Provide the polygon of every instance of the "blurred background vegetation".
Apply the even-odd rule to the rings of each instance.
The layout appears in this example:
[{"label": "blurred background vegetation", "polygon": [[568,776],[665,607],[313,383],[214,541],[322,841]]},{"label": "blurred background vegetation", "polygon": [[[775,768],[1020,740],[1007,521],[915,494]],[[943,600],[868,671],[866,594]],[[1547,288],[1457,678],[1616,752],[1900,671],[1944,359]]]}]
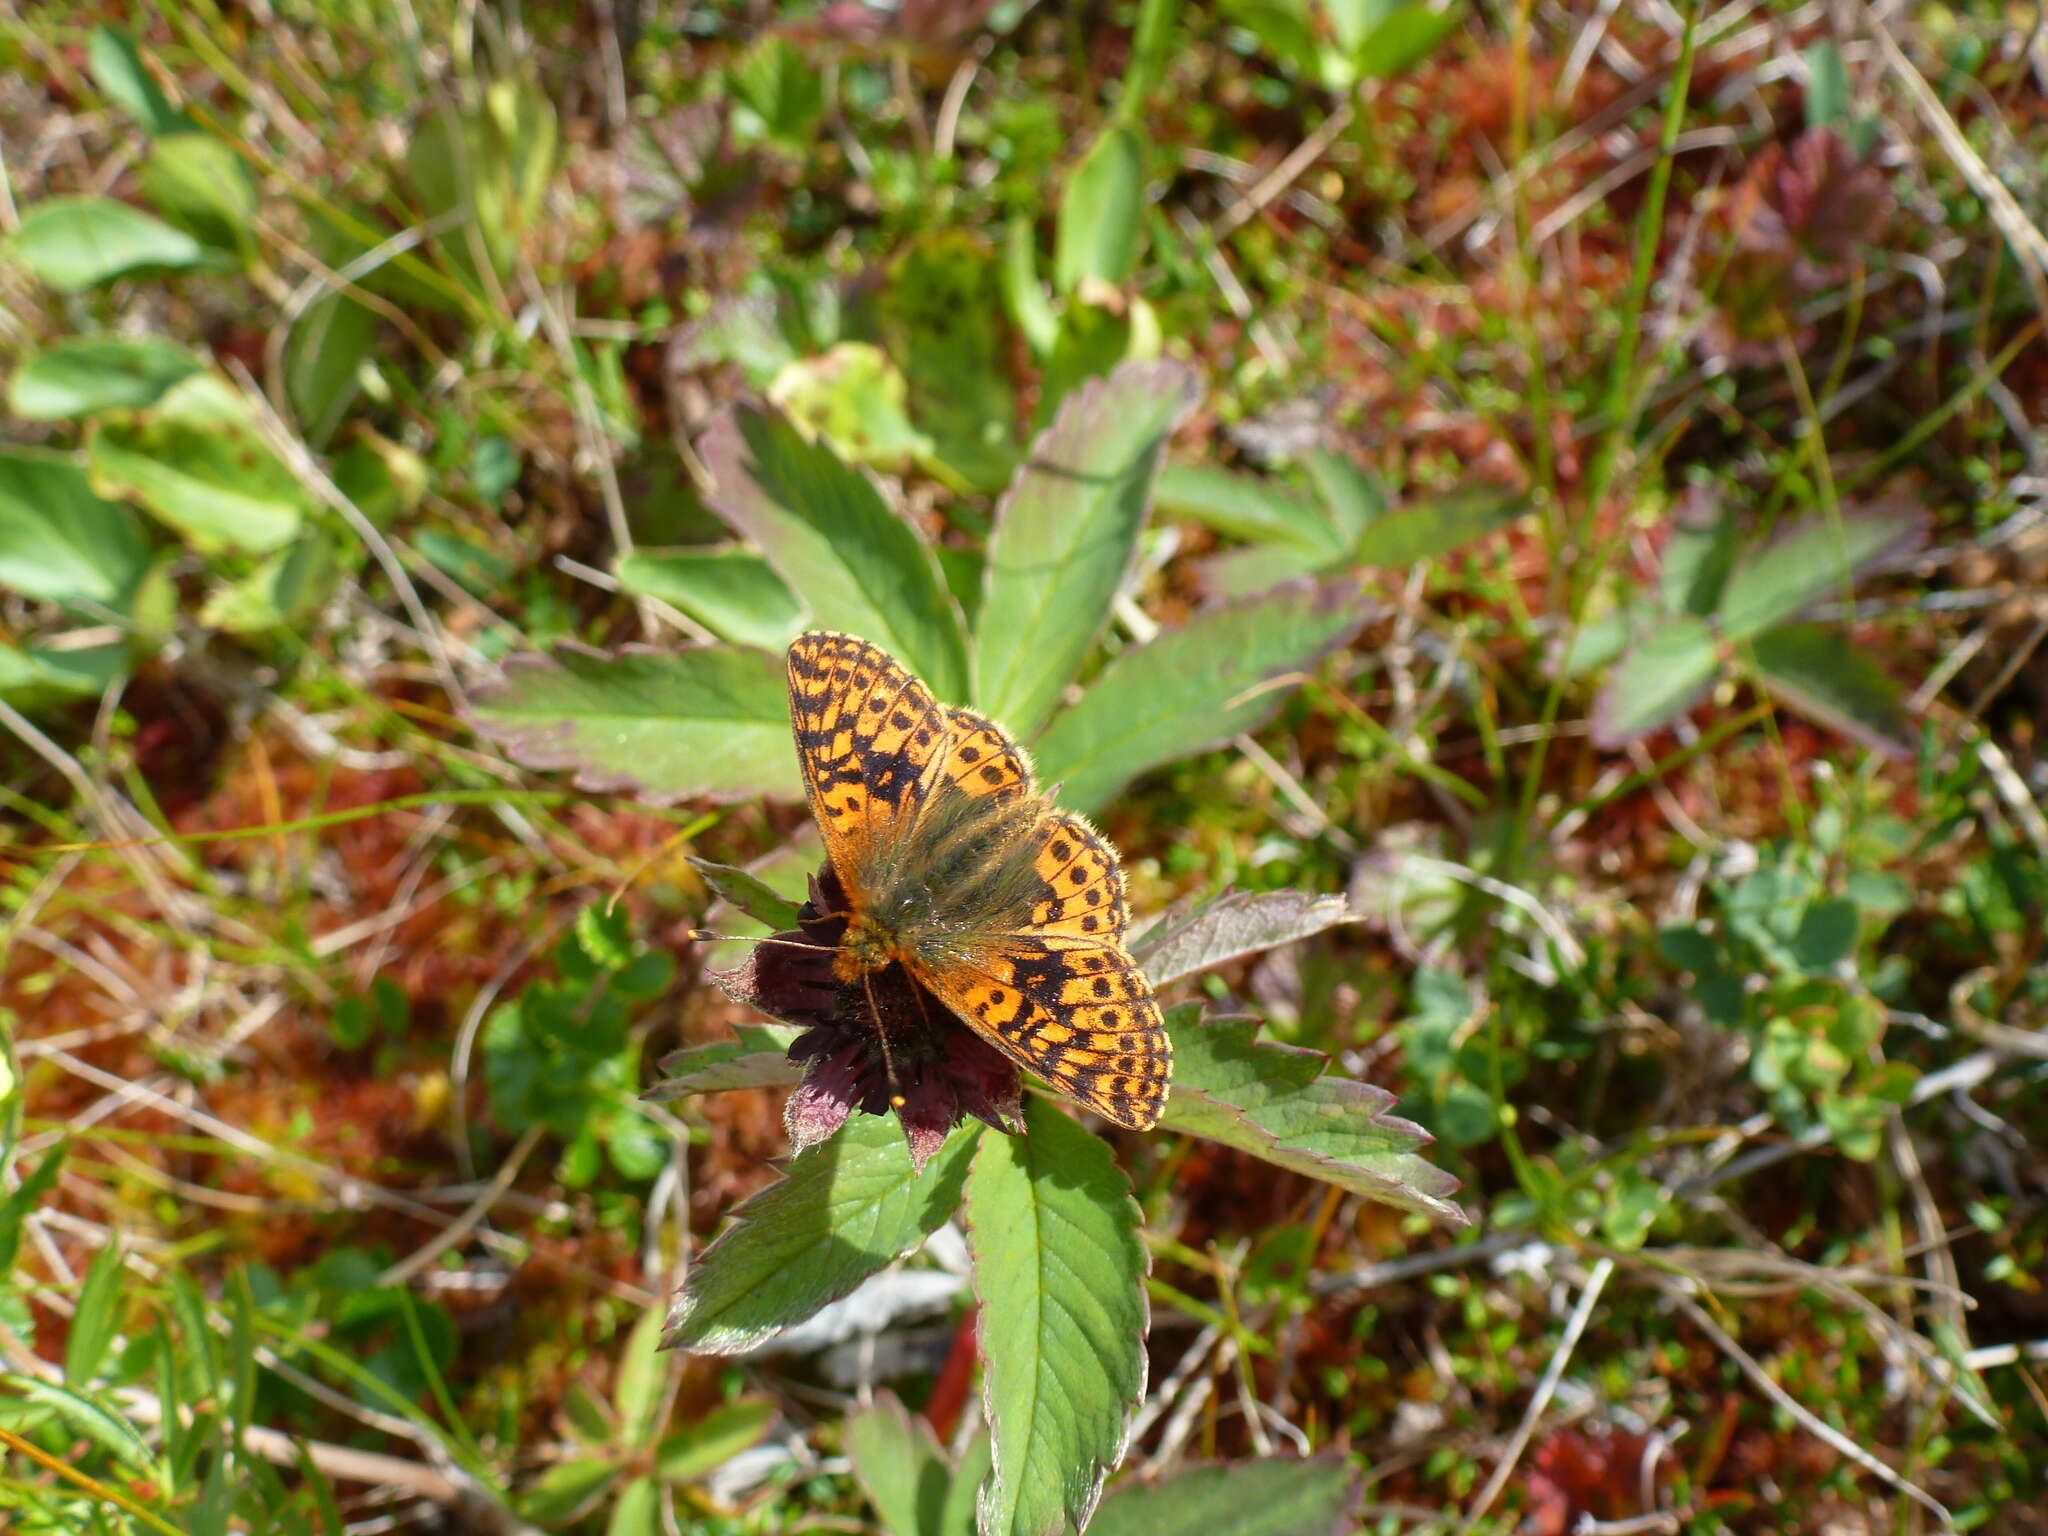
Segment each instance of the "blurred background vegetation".
[{"label": "blurred background vegetation", "polygon": [[[1212,1145],[1118,1134],[1152,1245],[1151,1380],[1124,1479],[1314,1452],[1322,1479],[1287,1505],[1248,1468],[1110,1498],[1099,1530],[1781,1532],[2048,1531],[2048,1169],[2043,900],[2048,897],[2048,463],[2048,35],[2026,5],[1300,0],[775,5],[438,0],[0,3],[0,818],[0,1433],[0,1525],[27,1532],[971,1530],[972,1510],[930,1475],[975,1418],[958,1243],[937,1242],[854,1317],[738,1362],[657,1355],[645,1318],[785,1145],[772,1091],[646,1104],[657,1057],[744,1024],[681,939],[712,899],[689,854],[788,883],[813,860],[784,737],[615,692],[526,695],[528,717],[574,719],[578,748],[507,726],[498,664],[558,647],[779,646],[818,604],[767,536],[708,495],[703,430],[744,398],[876,476],[971,619],[997,496],[1073,392],[1131,362],[1179,362],[1200,381],[1097,657],[1167,633],[1292,637],[1258,708],[1189,726],[1085,793],[1125,858],[1139,915],[1227,887],[1343,894],[1356,920],[1206,979],[1207,994],[1401,1095],[1476,1222],[1460,1237]],[[658,748],[673,754],[660,797],[620,786]]]}]

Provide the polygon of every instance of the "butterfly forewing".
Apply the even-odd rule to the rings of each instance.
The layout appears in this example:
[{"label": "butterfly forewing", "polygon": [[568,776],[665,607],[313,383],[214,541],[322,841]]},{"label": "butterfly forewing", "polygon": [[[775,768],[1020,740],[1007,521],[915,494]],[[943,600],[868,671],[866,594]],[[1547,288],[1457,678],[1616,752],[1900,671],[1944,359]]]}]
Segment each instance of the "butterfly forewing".
[{"label": "butterfly forewing", "polygon": [[879,870],[890,863],[924,802],[929,768],[948,734],[945,713],[922,683],[880,648],[850,636],[816,630],[797,637],[787,653],[788,688],[793,731],[811,808],[834,868],[850,898],[858,903],[873,887]]}]

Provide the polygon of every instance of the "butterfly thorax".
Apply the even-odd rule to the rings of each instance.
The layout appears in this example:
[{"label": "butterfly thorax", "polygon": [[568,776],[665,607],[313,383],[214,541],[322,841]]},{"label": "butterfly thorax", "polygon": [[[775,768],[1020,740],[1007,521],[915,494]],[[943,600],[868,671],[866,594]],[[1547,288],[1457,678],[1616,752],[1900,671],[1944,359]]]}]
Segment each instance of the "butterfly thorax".
[{"label": "butterfly thorax", "polygon": [[836,949],[833,960],[834,974],[841,982],[852,983],[905,957],[905,947],[898,936],[866,914],[858,914],[851,919]]}]

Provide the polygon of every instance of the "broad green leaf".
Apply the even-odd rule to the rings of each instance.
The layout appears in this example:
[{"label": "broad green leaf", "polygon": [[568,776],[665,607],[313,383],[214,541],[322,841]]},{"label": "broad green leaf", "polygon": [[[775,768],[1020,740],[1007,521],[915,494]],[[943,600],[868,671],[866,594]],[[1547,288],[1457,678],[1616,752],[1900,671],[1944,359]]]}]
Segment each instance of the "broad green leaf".
[{"label": "broad green leaf", "polygon": [[1354,549],[1368,528],[1387,517],[1391,503],[1385,485],[1346,456],[1330,449],[1315,448],[1302,455],[1300,462],[1318,493],[1341,553]]},{"label": "broad green leaf", "polygon": [[1784,625],[1757,635],[1746,649],[1760,684],[1794,710],[1893,757],[1911,757],[1913,732],[1899,689],[1874,656],[1841,631],[1818,624]]},{"label": "broad green leaf", "polygon": [[691,856],[686,859],[719,898],[775,932],[797,927],[801,903],[789,900],[755,875],[743,869]]},{"label": "broad green leaf", "polygon": [[0,585],[37,601],[89,602],[117,612],[125,608],[147,566],[148,550],[135,516],[128,508],[93,495],[86,474],[71,460],[29,451],[0,452]]},{"label": "broad green leaf", "polygon": [[1470,1220],[1449,1197],[1458,1182],[1415,1153],[1430,1140],[1416,1125],[1386,1113],[1395,1097],[1379,1087],[1324,1073],[1328,1059],[1318,1052],[1255,1039],[1257,1021],[1233,1018],[1200,1023],[1197,1005],[1169,1009],[1167,1024],[1175,1046],[1173,1080],[1163,1126],[1233,1146],[1273,1163],[1400,1208],[1424,1214],[1455,1229]]},{"label": "broad green leaf", "polygon": [[902,1129],[894,1117],[856,1114],[832,1137],[792,1159],[783,1178],[738,1208],[733,1225],[700,1256],[669,1315],[664,1344],[700,1353],[727,1354],[745,1351],[851,1291],[867,1276],[904,1255],[954,1212],[979,1127],[958,1129],[919,1174],[914,1171]]},{"label": "broad green leaf", "polygon": [[666,654],[633,650],[612,656],[565,649],[548,658],[514,657],[502,684],[472,699],[478,727],[529,768],[576,770],[578,787],[590,790],[638,790],[660,800],[700,795],[717,799],[802,798],[802,786],[789,733],[784,677],[779,659],[760,651],[704,646]]},{"label": "broad green leaf", "polygon": [[1857,575],[1912,552],[1925,537],[1927,520],[1920,508],[1904,503],[1884,503],[1831,518],[1818,514],[1793,524],[1740,564],[1727,584],[1720,607],[1721,628],[1730,639],[1744,639],[1783,622],[1816,601],[1843,595]]},{"label": "broad green leaf", "polygon": [[1199,563],[1202,588],[1214,600],[1227,603],[1262,596],[1278,587],[1324,573],[1336,563],[1291,543],[1271,543],[1230,548]]},{"label": "broad green leaf", "polygon": [[1121,287],[1135,266],[1142,238],[1145,203],[1143,152],[1137,133],[1121,123],[1105,127],[1071,173],[1059,206],[1055,245],[1055,281],[1060,291],[1072,293],[1087,279]]},{"label": "broad green leaf", "polygon": [[1192,1468],[1155,1485],[1126,1484],[1110,1493],[1089,1527],[1089,1536],[1332,1536],[1349,1529],[1356,1493],[1353,1476],[1341,1457],[1326,1456],[1304,1460],[1271,1458]]},{"label": "broad green leaf", "polygon": [[628,1481],[620,1493],[606,1527],[606,1536],[662,1536],[661,1491],[659,1484],[652,1477],[640,1476]]},{"label": "broad green leaf", "polygon": [[80,1291],[66,1342],[64,1373],[67,1384],[82,1389],[92,1383],[121,1324],[122,1287],[125,1276],[122,1252],[117,1241],[108,1241],[95,1256]]},{"label": "broad green leaf", "polygon": [[241,157],[224,141],[201,131],[174,132],[155,139],[139,174],[143,189],[164,219],[214,249],[230,253],[245,266],[258,249],[254,221],[257,208],[256,188]]},{"label": "broad green leaf", "polygon": [[0,641],[0,697],[20,708],[31,711],[56,707],[76,699],[101,697],[126,668],[129,660],[128,646],[118,643],[86,647],[61,648],[56,646],[21,647]]},{"label": "broad green leaf", "polygon": [[170,388],[203,368],[201,360],[183,348],[159,339],[103,335],[69,339],[31,357],[13,374],[7,400],[15,416],[35,420],[70,419],[118,408],[140,408],[155,404]]},{"label": "broad green leaf", "polygon": [[1299,940],[1356,919],[1342,895],[1319,895],[1294,889],[1270,892],[1229,892],[1181,917],[1165,917],[1133,944],[1131,953],[1155,989],[1230,961]]},{"label": "broad green leaf", "polygon": [[1034,355],[1042,360],[1051,352],[1058,335],[1059,321],[1037,275],[1034,225],[1030,218],[1017,214],[1006,227],[1001,277],[1004,302],[1008,313]]},{"label": "broad green leaf", "polygon": [[77,292],[134,271],[155,268],[177,270],[197,266],[206,260],[206,250],[193,236],[123,203],[99,196],[49,198],[30,207],[2,249],[23,263],[38,279],[63,292]]},{"label": "broad green leaf", "polygon": [[659,549],[640,549],[619,559],[617,573],[622,589],[670,604],[725,640],[780,653],[802,626],[802,609],[775,571],[761,556],[737,547]]},{"label": "broad green leaf", "polygon": [[1660,560],[1659,583],[1665,607],[1674,612],[1709,618],[1717,609],[1734,563],[1736,532],[1733,519],[1711,494],[1691,492],[1673,512],[1672,527]]},{"label": "broad green leaf", "polygon": [[342,574],[340,555],[333,538],[317,531],[295,540],[287,549],[263,559],[250,574],[214,589],[198,614],[200,624],[223,633],[249,636],[299,628],[314,617],[333,594]]},{"label": "broad green leaf", "polygon": [[1846,117],[1849,95],[1847,72],[1840,46],[1831,39],[1825,39],[1808,47],[1803,56],[1806,69],[1806,86],[1804,96],[1805,127],[1810,131],[1832,127]]},{"label": "broad green leaf", "polygon": [[123,29],[105,25],[95,27],[87,44],[87,57],[94,79],[107,99],[129,114],[151,136],[190,128],[190,119],[174,109],[147,67],[131,34]]},{"label": "broad green leaf", "polygon": [[1706,693],[1720,670],[1720,654],[1716,639],[1705,621],[1688,616],[1670,618],[1628,648],[1603,687],[1594,705],[1592,738],[1603,749],[1621,746],[1660,728],[1688,710]]},{"label": "broad green leaf", "polygon": [[962,1452],[936,1526],[936,1536],[978,1536],[980,1495],[992,1469],[992,1447],[986,1428],[976,1431]]},{"label": "broad green leaf", "polygon": [[295,538],[315,507],[287,466],[270,451],[238,393],[214,375],[201,373],[179,383],[148,411],[95,421],[87,450],[94,489],[135,500],[179,533],[201,554],[237,550],[260,554],[281,548]]},{"label": "broad green leaf", "polygon": [[933,472],[962,489],[995,493],[1008,483],[1021,454],[1016,435],[1017,401],[1012,383],[996,259],[985,243],[965,229],[937,230],[918,239],[891,264],[887,285],[877,302],[877,323],[889,355],[898,363],[907,382],[909,413],[918,430],[930,438],[927,457]]},{"label": "broad green leaf", "polygon": [[1070,394],[1088,380],[1106,377],[1121,363],[1136,361],[1134,320],[1137,303],[1112,305],[1092,303],[1083,293],[1069,296],[1059,320],[1054,343],[1041,371],[1039,398],[1033,414],[1032,432],[1042,432],[1055,420]]},{"label": "broad green leaf", "polygon": [[716,485],[710,503],[735,531],[752,540],[819,624],[859,636],[883,647],[923,679],[940,700],[957,701],[966,697],[966,654],[960,620],[929,547],[910,524],[891,510],[873,480],[845,464],[824,445],[806,442],[795,427],[781,416],[743,408],[721,416],[705,435],[700,451]]},{"label": "broad green leaf", "polygon": [[975,1291],[980,1304],[984,1405],[993,1440],[993,1472],[981,1498],[982,1536],[1055,1536],[1069,1525],[1085,1529],[1105,1478],[1124,1452],[1132,1412],[1143,1393],[1147,1362],[1143,1347],[1148,1314],[1143,1282],[1148,1261],[1139,1234],[1139,1211],[1107,1142],[1083,1129],[1047,1100],[1031,1095],[1025,1105],[1026,1133],[984,1136],[966,1185],[965,1215]]},{"label": "broad green leaf", "polygon": [[1394,9],[1379,22],[1350,55],[1358,79],[1385,79],[1403,72],[1424,59],[1457,28],[1461,19],[1458,6],[1433,9],[1427,0],[1413,0]]},{"label": "broad green leaf", "polygon": [[912,1417],[893,1394],[882,1390],[867,1407],[847,1416],[842,1439],[857,1479],[889,1536],[938,1536],[953,1473],[927,1421]]},{"label": "broad green leaf", "polygon": [[1225,17],[1253,33],[1262,45],[1288,70],[1312,80],[1322,78],[1321,54],[1306,0],[1224,0],[1221,9]]},{"label": "broad green leaf", "polygon": [[768,391],[769,399],[812,438],[822,437],[840,458],[896,474],[932,452],[933,443],[912,425],[907,412],[908,384],[900,370],[881,349],[867,342],[840,342],[821,355],[800,359],[783,368]]},{"label": "broad green leaf", "polygon": [[620,1421],[620,1438],[625,1446],[638,1447],[647,1444],[661,1427],[657,1417],[664,1405],[665,1390],[675,1359],[658,1351],[662,1313],[651,1306],[641,1316],[629,1333],[620,1359],[612,1400]]},{"label": "broad green leaf", "polygon": [[0,1383],[7,1385],[20,1400],[50,1409],[74,1431],[94,1441],[137,1475],[153,1481],[162,1478],[163,1468],[147,1444],[123,1416],[103,1404],[99,1398],[50,1381],[20,1376],[0,1376]]},{"label": "broad green leaf", "polygon": [[1034,746],[1041,783],[1063,785],[1060,802],[1085,813],[1103,805],[1127,780],[1153,767],[1218,745],[1270,718],[1293,687],[1284,680],[1310,666],[1353,634],[1362,618],[1352,591],[1339,584],[1317,587],[1302,582],[1255,599],[1198,613],[1187,624],[1117,656],[1089,686],[1079,703],[1056,718]]},{"label": "broad green leaf", "polygon": [[743,1398],[710,1410],[697,1420],[661,1439],[656,1451],[656,1472],[663,1480],[672,1482],[696,1479],[716,1469],[734,1456],[760,1442],[779,1414],[774,1401],[764,1398]]},{"label": "broad green leaf", "polygon": [[554,165],[558,135],[556,112],[546,95],[531,81],[508,77],[493,81],[473,103],[448,102],[418,125],[407,149],[406,174],[429,222],[443,232],[434,238],[444,262],[480,295],[485,291],[477,259],[478,246],[501,281],[512,272],[523,239],[539,220]]},{"label": "broad green leaf", "polygon": [[379,317],[345,293],[333,293],[312,304],[292,328],[284,349],[285,390],[307,442],[318,447],[328,443],[362,388],[362,367],[377,336]]},{"label": "broad green leaf", "polygon": [[522,1517],[551,1529],[562,1527],[592,1509],[620,1476],[622,1467],[609,1459],[579,1458],[560,1462],[548,1468],[515,1502]]},{"label": "broad green leaf", "polygon": [[751,110],[759,118],[767,136],[791,148],[804,148],[825,110],[824,81],[820,74],[788,39],[772,33],[761,38],[726,71],[728,85],[735,100]]},{"label": "broad green leaf", "polygon": [[[1199,391],[1193,374],[1177,364],[1126,364],[1106,379],[1086,384],[1063,401],[1053,425],[1036,440],[1018,477],[1000,503],[988,549],[983,598],[975,641],[973,699],[979,707],[1027,741],[1053,709],[1104,625],[1111,602],[1130,570],[1146,510],[1152,475],[1166,437],[1193,407]],[[941,699],[950,697],[927,676]]]},{"label": "broad green leaf", "polygon": [[1211,466],[1168,463],[1159,469],[1154,499],[1160,511],[1194,519],[1231,537],[1253,543],[1275,541],[1308,552],[1322,563],[1334,562],[1346,555],[1352,540],[1340,536],[1328,517],[1306,497],[1277,483]]},{"label": "broad green leaf", "polygon": [[1517,493],[1493,489],[1470,489],[1408,502],[1365,528],[1353,553],[1357,562],[1366,566],[1403,568],[1438,557],[1507,526],[1529,510],[1527,499]]}]

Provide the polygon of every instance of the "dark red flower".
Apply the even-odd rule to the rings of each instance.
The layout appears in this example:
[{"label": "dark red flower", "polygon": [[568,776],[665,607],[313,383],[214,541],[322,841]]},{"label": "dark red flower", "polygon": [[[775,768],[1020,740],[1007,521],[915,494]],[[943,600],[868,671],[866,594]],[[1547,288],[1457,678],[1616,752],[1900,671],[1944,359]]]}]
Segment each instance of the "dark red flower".
[{"label": "dark red flower", "polygon": [[915,1166],[920,1168],[967,1114],[1007,1133],[1023,1130],[1019,1070],[895,964],[852,983],[842,982],[833,971],[833,955],[846,927],[845,896],[829,862],[810,881],[810,896],[799,912],[798,927],[773,936],[784,943],[757,943],[745,964],[712,977],[734,999],[804,1030],[789,1047],[789,1057],[805,1069],[784,1113],[793,1150],[799,1152],[835,1133],[854,1110],[872,1114],[898,1112]]}]

